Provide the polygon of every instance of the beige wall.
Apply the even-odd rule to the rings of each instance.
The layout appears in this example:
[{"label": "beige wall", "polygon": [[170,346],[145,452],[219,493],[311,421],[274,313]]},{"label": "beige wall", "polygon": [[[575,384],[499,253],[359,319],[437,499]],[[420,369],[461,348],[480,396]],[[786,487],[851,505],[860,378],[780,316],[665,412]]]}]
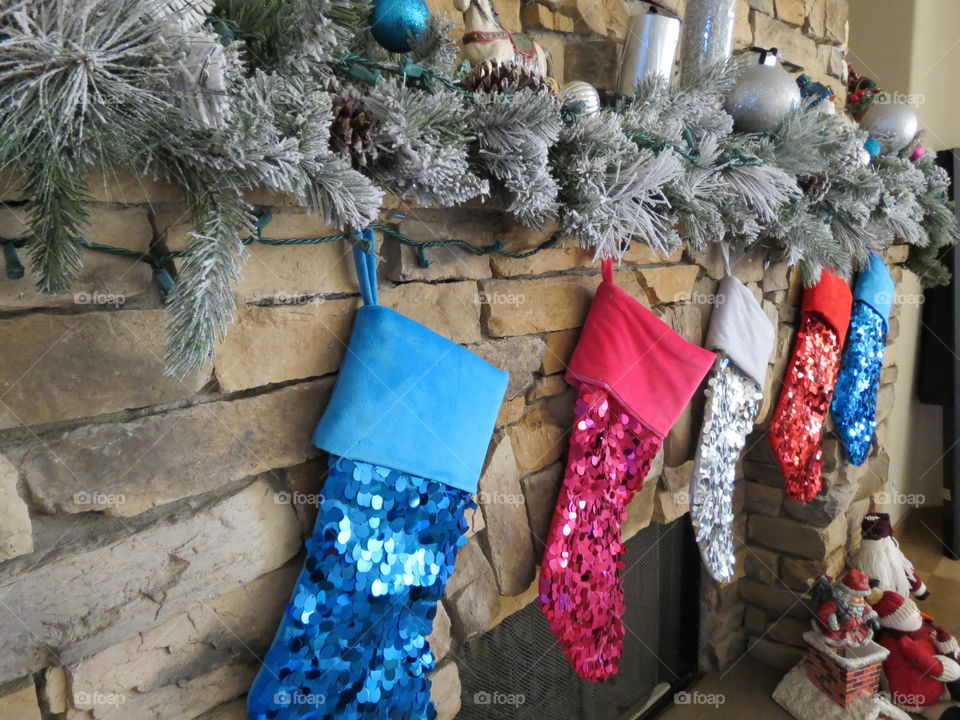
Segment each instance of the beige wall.
[{"label": "beige wall", "polygon": [[[909,95],[926,135],[924,145],[937,150],[960,146],[960,96],[951,89],[960,70],[960,2],[954,0],[850,0],[850,60],[858,71],[874,79],[886,90]],[[903,303],[900,316],[900,334],[893,349],[899,369],[899,383],[890,424],[889,452],[891,461],[887,503],[882,507],[898,520],[911,508],[909,501],[919,499],[928,505],[942,505],[942,446],[941,435],[942,415],[941,408],[918,403],[915,391],[922,305],[909,301],[922,291],[912,273],[906,272],[899,290]]]},{"label": "beige wall", "polygon": [[922,297],[922,289],[916,277],[910,272],[905,272],[898,288],[900,334],[889,351],[894,354],[894,363],[898,369],[897,390],[888,426],[889,433],[888,448],[890,458],[889,483],[880,509],[891,514],[894,524],[902,519],[911,508],[917,505],[942,505],[942,412],[941,407],[921,404],[916,398],[917,363],[922,306],[916,299]]},{"label": "beige wall", "polygon": [[922,127],[927,133],[926,144],[938,150],[960,146],[960,97],[955,90],[957,75],[960,71],[960,3],[956,0],[914,0],[914,15],[910,93],[917,95],[917,105]]},{"label": "beige wall", "polygon": [[850,0],[850,38],[849,57],[858,71],[874,79],[886,90],[913,95],[912,103],[918,112],[921,127],[926,133],[925,145],[938,150],[960,146],[960,96],[951,89],[960,70],[960,2],[952,0]]}]

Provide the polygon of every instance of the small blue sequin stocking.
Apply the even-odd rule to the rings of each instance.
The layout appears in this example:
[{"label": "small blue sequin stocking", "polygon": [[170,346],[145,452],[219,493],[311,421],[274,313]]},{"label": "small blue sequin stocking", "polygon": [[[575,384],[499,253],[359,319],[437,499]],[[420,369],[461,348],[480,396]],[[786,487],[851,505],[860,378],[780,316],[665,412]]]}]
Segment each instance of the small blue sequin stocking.
[{"label": "small blue sequin stocking", "polygon": [[457,549],[465,543],[466,520],[463,512],[473,505],[470,494],[451,486],[384,467],[333,456],[313,535],[306,543],[308,555],[277,633],[248,696],[250,720],[416,720],[436,718],[427,676],[436,662],[427,642],[438,603],[453,569]]},{"label": "small blue sequin stocking", "polygon": [[847,347],[839,372],[831,408],[838,436],[845,447],[850,460],[855,465],[860,466],[868,455],[874,434],[877,396],[886,340],[886,324],[883,318],[873,307],[862,301],[857,300],[853,307],[848,335]]}]

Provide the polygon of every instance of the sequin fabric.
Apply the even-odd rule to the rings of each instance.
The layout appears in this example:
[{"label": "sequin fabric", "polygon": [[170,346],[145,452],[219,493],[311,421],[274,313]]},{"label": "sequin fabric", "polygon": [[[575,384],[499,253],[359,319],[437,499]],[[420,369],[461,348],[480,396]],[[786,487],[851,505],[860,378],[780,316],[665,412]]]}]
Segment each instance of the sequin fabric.
[{"label": "sequin fabric", "polygon": [[761,389],[755,381],[744,374],[727,358],[719,358],[705,391],[706,399],[704,418],[697,450],[691,484],[691,516],[704,565],[713,578],[720,582],[726,582],[733,578],[735,565],[733,521],[733,498],[735,483],[735,467],[750,432],[763,397]]},{"label": "sequin fabric", "polygon": [[463,512],[473,505],[470,494],[444,484],[383,467],[332,456],[314,533],[306,543],[307,557],[272,645],[248,696],[250,720],[399,720],[436,718],[427,676],[436,662],[427,642],[435,613],[467,527]]},{"label": "sequin fabric", "polygon": [[785,490],[789,497],[801,502],[806,502],[814,498],[822,487],[822,455],[821,442],[823,426],[837,378],[840,350],[837,333],[818,315],[810,313],[803,315],[776,409],[770,427],[770,440],[785,478]]},{"label": "sequin fabric", "polygon": [[662,444],[662,439],[629,414],[604,389],[582,384],[579,392],[565,475],[552,521],[542,562],[539,589],[541,606],[562,649],[575,671],[586,680],[601,681],[616,673],[623,644],[623,586],[618,571],[623,568],[621,530],[627,506],[634,492],[640,489],[654,457]]},{"label": "sequin fabric", "polygon": [[859,467],[866,459],[873,440],[875,425],[876,403],[886,341],[886,324],[878,312],[866,302],[855,301],[852,313],[847,345],[841,364],[831,408],[838,436],[845,447],[850,461]]}]

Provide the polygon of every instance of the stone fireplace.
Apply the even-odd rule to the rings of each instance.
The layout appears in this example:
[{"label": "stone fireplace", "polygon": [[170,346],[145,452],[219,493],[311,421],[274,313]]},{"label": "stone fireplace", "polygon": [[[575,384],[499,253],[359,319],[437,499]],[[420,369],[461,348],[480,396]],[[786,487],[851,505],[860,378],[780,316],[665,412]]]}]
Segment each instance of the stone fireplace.
[{"label": "stone fireplace", "polygon": [[[164,319],[161,298],[145,264],[88,252],[73,295],[40,296],[30,279],[0,279],[0,324],[5,342],[0,377],[0,716],[10,708],[18,719],[108,720],[116,718],[231,720],[243,718],[243,698],[272,635],[302,560],[302,538],[311,531],[325,462],[308,440],[334,382],[359,298],[347,247],[333,243],[317,246],[253,247],[237,290],[241,306],[228,335],[205,370],[180,380],[162,374]],[[805,506],[787,500],[764,434],[791,346],[801,290],[799,278],[782,263],[751,255],[735,263],[734,272],[759,299],[779,334],[757,427],[741,465],[736,500],[739,577],[723,587],[701,577],[691,546],[688,487],[703,404],[699,392],[671,431],[643,487],[629,507],[626,585],[629,634],[620,677],[596,687],[573,677],[536,606],[537,568],[561,479],[574,397],[562,376],[600,275],[591,255],[570,242],[525,259],[472,255],[452,247],[431,251],[432,266],[422,267],[412,249],[387,242],[380,274],[381,301],[474,351],[511,374],[468,533],[434,625],[434,695],[440,718],[551,716],[537,704],[567,709],[570,718],[633,719],[657,692],[668,698],[693,672],[730,665],[746,652],[785,669],[800,659],[809,617],[800,596],[812,574],[835,571],[857,539],[860,519],[888,478],[887,425],[898,370],[888,352],[880,393],[878,443],[863,468],[845,466],[835,437],[826,441],[828,492]],[[838,88],[845,73],[846,0],[740,0],[737,47],[777,45],[783,58]],[[636,244],[617,271],[617,283],[690,341],[701,344],[723,268],[721,257],[682,249],[664,258]],[[553,52],[557,76],[608,86],[625,17],[621,0],[588,4],[596,10],[575,21],[573,8],[499,0],[497,6],[509,29],[526,29]],[[91,238],[145,252],[156,234],[178,250],[189,232],[183,199],[175,188],[138,178],[91,176]],[[409,208],[394,197],[382,217],[414,239],[458,238],[478,246],[501,241],[510,249],[527,250],[553,234],[518,227],[498,207],[479,205],[453,210]],[[265,233],[281,239],[334,233],[287,199],[254,193],[249,199],[274,216]],[[16,177],[0,180],[0,236],[20,236],[25,200]],[[888,264],[902,265],[908,248],[895,244],[887,254]],[[661,3],[683,15],[684,0]],[[897,338],[898,320],[892,317],[889,342]]]}]

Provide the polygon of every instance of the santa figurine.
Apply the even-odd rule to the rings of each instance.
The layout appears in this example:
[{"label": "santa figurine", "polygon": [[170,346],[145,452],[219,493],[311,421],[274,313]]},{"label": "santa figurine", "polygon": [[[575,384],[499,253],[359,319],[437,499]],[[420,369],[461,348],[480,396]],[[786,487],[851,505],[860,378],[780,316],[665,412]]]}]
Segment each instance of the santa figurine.
[{"label": "santa figurine", "polygon": [[914,601],[891,591],[885,591],[876,606],[881,627],[876,640],[890,652],[883,664],[893,702],[906,711],[920,714],[931,720],[960,720],[960,707],[948,699],[946,684],[960,679],[960,664],[956,662],[957,643],[946,631],[925,620]]},{"label": "santa figurine", "polygon": [[853,564],[869,577],[878,581],[878,588],[882,591],[891,591],[905,597],[913,596],[916,600],[925,600],[929,594],[925,585],[913,565],[900,549],[899,545],[893,535],[893,529],[890,517],[887,513],[874,513],[864,516],[861,527],[862,542]]},{"label": "santa figurine", "polygon": [[878,629],[877,614],[866,600],[871,591],[870,579],[856,568],[850,568],[841,580],[832,583],[825,577],[820,577],[813,587],[813,595],[819,602],[816,619],[812,621],[813,627],[823,638],[825,643],[834,648],[857,647],[871,641],[874,630]]}]

